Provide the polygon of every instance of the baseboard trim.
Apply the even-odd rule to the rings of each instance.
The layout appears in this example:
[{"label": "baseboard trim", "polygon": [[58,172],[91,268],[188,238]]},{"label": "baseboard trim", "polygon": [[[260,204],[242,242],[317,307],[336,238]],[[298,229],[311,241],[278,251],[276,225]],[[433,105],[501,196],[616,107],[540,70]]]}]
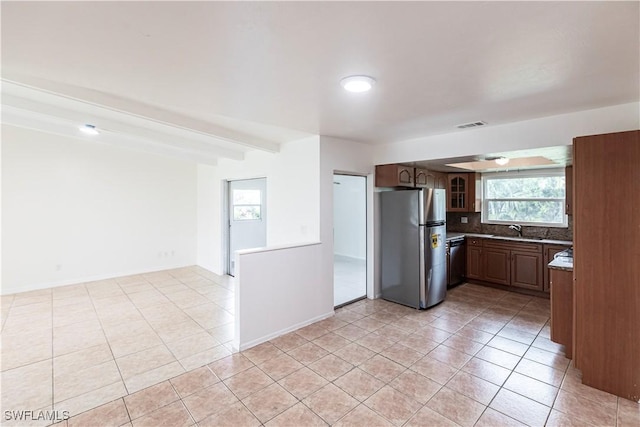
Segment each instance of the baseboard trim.
[{"label": "baseboard trim", "polygon": [[335,259],[339,259],[347,261],[352,260],[363,262],[367,261],[366,260],[366,257],[358,257],[347,255],[340,254],[338,253],[334,253],[334,257]]},{"label": "baseboard trim", "polygon": [[283,329],[256,339],[250,341],[245,343],[238,343],[233,345],[234,349],[239,349],[239,351],[243,351],[255,346],[261,344],[265,342],[314,323],[325,319],[331,317],[336,313],[333,309],[331,311],[326,313],[304,321]]},{"label": "baseboard trim", "polygon": [[8,287],[2,286],[0,290],[0,295],[8,295],[17,293],[33,291],[64,286],[86,283],[96,281],[112,279],[125,276],[151,273],[174,269],[190,267],[197,265],[195,264],[174,264],[176,265],[163,266],[150,269],[148,268],[136,270],[91,276],[55,281],[31,284],[18,287]]}]

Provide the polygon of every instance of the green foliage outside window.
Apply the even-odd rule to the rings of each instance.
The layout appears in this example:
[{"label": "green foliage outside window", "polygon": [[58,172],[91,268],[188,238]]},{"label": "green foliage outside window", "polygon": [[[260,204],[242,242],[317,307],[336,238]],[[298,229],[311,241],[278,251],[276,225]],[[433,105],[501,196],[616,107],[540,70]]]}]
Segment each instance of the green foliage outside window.
[{"label": "green foliage outside window", "polygon": [[488,222],[496,222],[532,224],[566,225],[566,216],[564,211],[565,201],[565,178],[562,173],[553,172],[548,175],[538,174],[526,176],[497,174],[484,177],[484,220]]}]

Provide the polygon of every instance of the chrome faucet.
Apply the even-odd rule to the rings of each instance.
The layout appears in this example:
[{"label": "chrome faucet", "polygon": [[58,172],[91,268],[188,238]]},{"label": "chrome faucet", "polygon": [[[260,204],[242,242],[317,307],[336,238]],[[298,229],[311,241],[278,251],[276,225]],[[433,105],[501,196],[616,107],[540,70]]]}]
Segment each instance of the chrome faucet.
[{"label": "chrome faucet", "polygon": [[518,224],[512,224],[514,225],[510,225],[509,228],[510,229],[514,230],[518,232],[519,237],[522,237],[522,226]]}]

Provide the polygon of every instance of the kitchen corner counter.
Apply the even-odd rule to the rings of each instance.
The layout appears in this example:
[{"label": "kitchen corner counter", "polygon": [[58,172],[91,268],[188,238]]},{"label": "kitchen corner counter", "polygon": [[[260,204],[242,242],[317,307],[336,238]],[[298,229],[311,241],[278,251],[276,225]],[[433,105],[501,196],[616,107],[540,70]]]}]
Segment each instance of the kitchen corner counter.
[{"label": "kitchen corner counter", "polygon": [[567,271],[573,271],[573,258],[567,257],[555,257],[548,265],[548,269],[553,269]]},{"label": "kitchen corner counter", "polygon": [[447,232],[446,235],[446,241],[448,242],[455,239],[465,238],[466,235],[464,233],[454,232]]}]

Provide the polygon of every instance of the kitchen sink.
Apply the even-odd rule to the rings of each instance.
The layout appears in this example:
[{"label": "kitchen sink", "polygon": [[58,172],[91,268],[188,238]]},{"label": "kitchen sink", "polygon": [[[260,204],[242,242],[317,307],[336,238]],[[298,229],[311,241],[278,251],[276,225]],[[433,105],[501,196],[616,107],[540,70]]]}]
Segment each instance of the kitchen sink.
[{"label": "kitchen sink", "polygon": [[524,241],[522,242],[541,241],[546,240],[545,238],[541,237],[525,237],[505,236],[493,236],[493,238],[502,240],[515,241]]}]

